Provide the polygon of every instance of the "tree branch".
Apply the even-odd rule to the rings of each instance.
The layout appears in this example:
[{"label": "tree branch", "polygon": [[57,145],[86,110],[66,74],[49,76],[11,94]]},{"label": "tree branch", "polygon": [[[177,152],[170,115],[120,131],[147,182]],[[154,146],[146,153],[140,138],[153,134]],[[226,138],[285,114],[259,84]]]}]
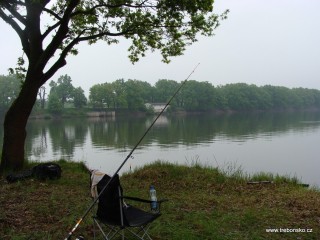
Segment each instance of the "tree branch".
[{"label": "tree branch", "polygon": [[65,57],[60,56],[59,58],[47,72],[43,74],[43,76],[41,80],[40,79],[40,84],[42,85],[46,83],[46,81],[52,77],[59,69],[66,65],[66,62]]},{"label": "tree branch", "polygon": [[121,36],[126,34],[130,32],[132,30],[122,31],[124,32],[114,33],[106,32],[89,36],[81,37],[81,35],[87,30],[83,30],[77,37],[64,48],[59,58],[52,66],[43,76],[43,78],[41,81],[42,86],[48,79],[49,79],[61,68],[65,65],[66,65],[66,57],[70,51],[74,46],[80,42],[99,38],[105,36]]},{"label": "tree branch", "polygon": [[3,5],[12,15],[13,16],[20,22],[24,25],[26,25],[26,19],[24,17],[23,18],[21,14],[16,11],[12,5],[9,5],[11,4],[7,1],[3,1],[2,3]]},{"label": "tree branch", "polygon": [[[59,47],[62,43],[65,38],[69,28],[68,25],[70,21],[72,12],[76,7],[79,3],[79,0],[70,0],[62,18],[61,17],[60,25],[57,32],[45,50],[43,54],[43,55],[39,61],[39,64],[41,64],[45,65],[54,54]],[[53,25],[51,29],[47,32],[45,33],[46,35],[50,33],[53,29],[57,27],[58,26]]]},{"label": "tree branch", "polygon": [[30,50],[28,42],[28,39],[25,33],[20,27],[14,20],[14,19],[6,15],[6,14],[0,7],[0,17],[14,29],[18,35],[20,39],[23,49],[23,50],[29,58],[30,54]]},{"label": "tree branch", "polygon": [[65,59],[68,54],[73,47],[77,44],[79,43],[80,35],[85,31],[81,31],[83,32],[75,39],[65,47],[60,55],[59,59],[58,59],[46,73],[44,73],[43,78],[41,81],[42,86],[48,79],[49,79],[61,68],[65,65],[66,65],[66,61]]},{"label": "tree branch", "polygon": [[[106,36],[122,36],[133,31],[130,29],[118,33],[104,32],[97,34],[86,36],[80,37],[89,29],[84,29],[80,34],[63,49],[58,59],[47,72],[43,74],[43,79],[41,79],[41,84],[43,84],[49,79],[61,68],[66,64],[66,57],[73,47],[80,42],[85,41],[91,40],[99,38]],[[53,29],[60,25],[59,29],[57,33],[54,38],[48,46],[44,54],[45,54],[44,58],[48,58],[51,51],[55,52],[62,42],[65,36],[66,35],[62,34],[68,32],[64,30],[67,26],[69,22],[70,16],[75,14],[72,14],[73,9],[77,6],[78,0],[71,1],[64,14],[60,21],[58,22],[45,32],[43,36],[47,36]],[[64,35],[59,38],[59,34]]]},{"label": "tree branch", "polygon": [[113,33],[109,32],[104,32],[88,36],[80,37],[76,38],[78,39],[77,42],[78,43],[82,41],[86,41],[94,39],[96,39],[106,36],[113,36],[111,37],[121,36],[125,35],[129,33],[133,33],[135,32],[130,29],[127,30],[122,32]]},{"label": "tree branch", "polygon": [[46,31],[42,34],[42,39],[45,39],[50,33],[51,32],[58,27],[61,23],[60,21],[58,22],[53,25],[48,27]]},{"label": "tree branch", "polygon": [[44,11],[50,14],[60,21],[63,19],[57,14],[51,10],[46,8],[43,8],[43,12]]},{"label": "tree branch", "polygon": [[158,7],[155,5],[144,5],[145,1],[146,2],[148,1],[146,0],[141,3],[136,5],[126,4],[125,3],[113,5],[109,4],[98,4],[91,8],[87,10],[83,11],[83,10],[76,11],[71,15],[73,16],[81,14],[91,14],[93,13],[95,9],[103,7],[106,8],[119,8],[123,7],[136,8],[151,8]]}]

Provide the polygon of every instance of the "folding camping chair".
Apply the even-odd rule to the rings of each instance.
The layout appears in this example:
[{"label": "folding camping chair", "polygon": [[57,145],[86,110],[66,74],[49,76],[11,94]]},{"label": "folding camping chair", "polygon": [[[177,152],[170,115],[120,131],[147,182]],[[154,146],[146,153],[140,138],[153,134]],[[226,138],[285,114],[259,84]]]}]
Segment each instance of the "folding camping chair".
[{"label": "folding camping chair", "polygon": [[100,193],[109,181],[110,181],[111,177],[105,174],[102,178],[100,174],[100,180],[96,185],[97,194],[100,194],[98,201],[98,207],[96,215],[93,218],[94,226],[94,240],[96,236],[96,228],[97,226],[105,240],[109,240],[115,238],[116,236],[120,236],[124,239],[128,239],[125,233],[127,233],[131,236],[137,239],[151,239],[150,235],[147,233],[151,223],[161,215],[160,208],[161,203],[168,200],[161,200],[157,202],[158,208],[156,212],[146,211],[127,204],[123,201],[126,199],[144,203],[151,203],[151,201],[133,197],[123,196],[123,190],[120,184],[119,176],[116,175],[101,194]]}]

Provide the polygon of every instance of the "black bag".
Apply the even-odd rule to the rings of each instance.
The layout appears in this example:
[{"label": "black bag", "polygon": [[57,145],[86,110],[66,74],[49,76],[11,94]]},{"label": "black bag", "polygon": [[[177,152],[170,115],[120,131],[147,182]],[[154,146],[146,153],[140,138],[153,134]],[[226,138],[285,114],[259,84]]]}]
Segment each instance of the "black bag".
[{"label": "black bag", "polygon": [[40,180],[53,179],[59,179],[61,176],[61,172],[62,172],[61,168],[58,164],[48,162],[50,163],[42,163],[35,166],[33,168],[20,173],[12,173],[7,176],[6,179],[9,183],[12,183],[21,180],[27,179],[32,177],[36,178]]},{"label": "black bag", "polygon": [[28,169],[28,170],[18,173],[12,173],[6,176],[6,179],[8,183],[13,183],[20,180],[24,180],[32,177],[32,169]]},{"label": "black bag", "polygon": [[59,179],[61,176],[61,172],[62,172],[61,168],[58,164],[54,163],[43,163],[33,167],[32,172],[32,176],[40,180],[53,179]]}]

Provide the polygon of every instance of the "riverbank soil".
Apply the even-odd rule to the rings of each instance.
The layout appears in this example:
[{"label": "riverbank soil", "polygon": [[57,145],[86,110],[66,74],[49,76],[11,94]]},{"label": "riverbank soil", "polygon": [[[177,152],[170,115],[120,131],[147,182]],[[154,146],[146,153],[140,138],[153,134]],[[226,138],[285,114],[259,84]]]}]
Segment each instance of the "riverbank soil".
[{"label": "riverbank soil", "polygon": [[[226,174],[216,169],[202,167],[198,166],[188,167],[157,162],[121,176],[121,180],[125,195],[148,198],[149,185],[153,184],[157,191],[158,199],[165,198],[170,199],[162,205],[162,216],[153,223],[150,232],[154,239],[220,239],[225,240],[240,239],[320,239],[320,192],[315,189],[309,189],[301,186],[289,179],[269,179],[270,183],[248,184],[248,178],[240,174]],[[2,178],[0,182],[0,240],[19,239],[64,239],[92,202],[90,195],[89,176],[83,164],[69,163],[64,161],[59,163],[62,167],[62,176],[59,180],[42,181],[31,179],[9,184]],[[87,239],[92,239],[93,234],[91,217],[96,210],[92,210],[76,230],[75,235],[82,235]]]}]

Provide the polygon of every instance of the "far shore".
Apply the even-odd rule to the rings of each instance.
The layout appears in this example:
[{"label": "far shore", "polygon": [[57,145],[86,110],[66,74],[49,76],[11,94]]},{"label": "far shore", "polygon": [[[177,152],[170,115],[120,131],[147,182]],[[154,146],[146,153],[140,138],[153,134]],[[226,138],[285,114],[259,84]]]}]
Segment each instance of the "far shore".
[{"label": "far shore", "polygon": [[[156,115],[159,113],[152,113],[144,111],[139,111],[117,110],[115,111],[111,109],[104,109],[94,110],[86,108],[82,109],[66,108],[60,114],[51,113],[46,110],[41,110],[35,111],[30,115],[29,119],[52,119],[71,118],[75,117],[98,118],[107,118],[111,117],[127,115],[139,117],[144,116],[152,115]],[[320,109],[314,108],[310,108],[306,109],[297,109],[275,110],[270,110],[266,111],[262,110],[246,111],[222,110],[198,111],[190,111],[180,110],[168,112],[164,112],[163,115],[190,115],[211,114],[220,115],[239,114],[244,113],[248,114],[261,113],[277,113],[286,112],[290,113],[297,112],[320,112]],[[4,113],[0,114],[0,118],[4,118]]]}]

